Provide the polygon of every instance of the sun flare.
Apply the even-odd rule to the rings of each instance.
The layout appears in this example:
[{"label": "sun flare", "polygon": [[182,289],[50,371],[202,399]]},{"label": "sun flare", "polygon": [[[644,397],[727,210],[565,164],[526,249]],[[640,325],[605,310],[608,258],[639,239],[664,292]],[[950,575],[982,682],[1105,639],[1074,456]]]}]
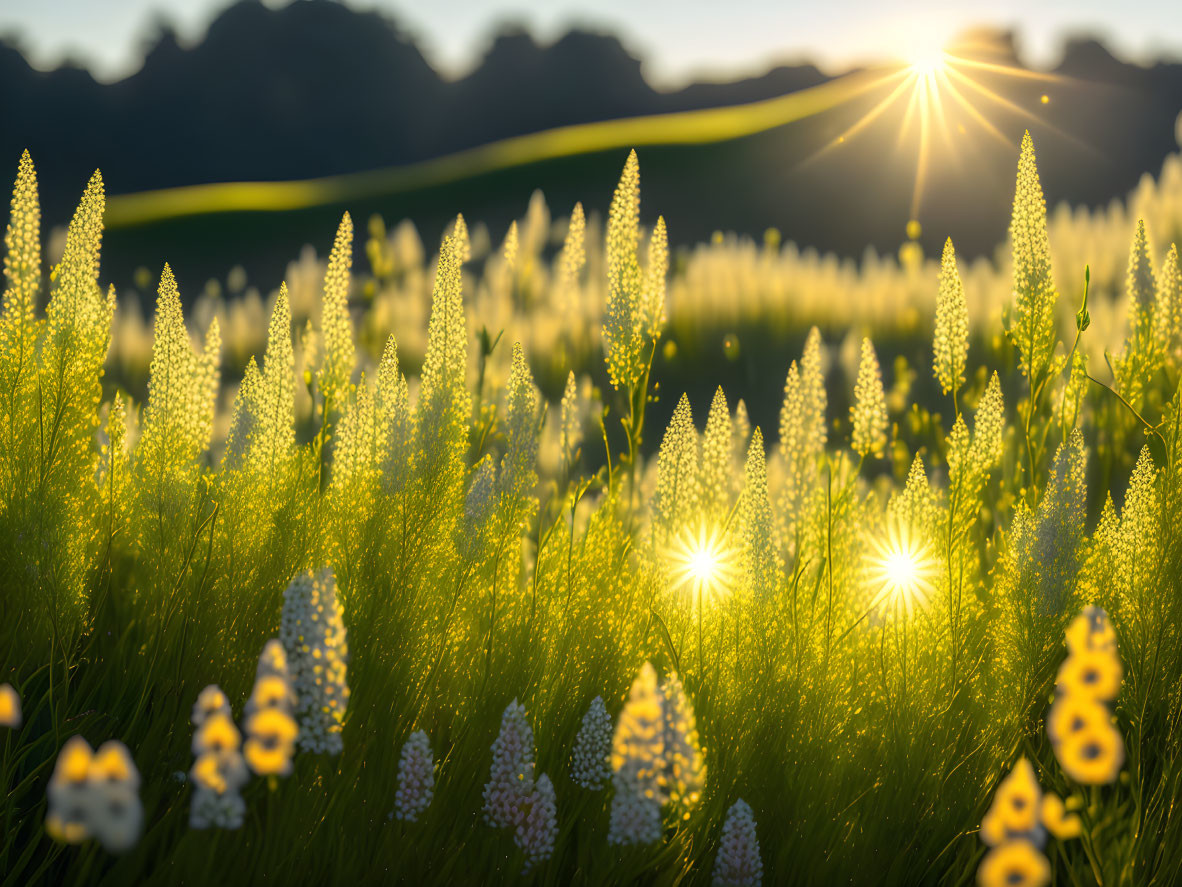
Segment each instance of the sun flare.
[{"label": "sun flare", "polygon": [[675,540],[668,550],[668,557],[671,567],[671,581],[674,588],[688,587],[694,594],[703,592],[715,597],[734,587],[736,576],[735,553],[727,543],[721,531],[703,525],[695,531],[687,531]]},{"label": "sun flare", "polygon": [[925,606],[934,588],[932,583],[936,562],[930,549],[909,526],[891,520],[885,535],[871,542],[873,550],[869,561],[870,579],[877,592],[872,606],[893,608],[901,604],[909,613],[915,606]]}]

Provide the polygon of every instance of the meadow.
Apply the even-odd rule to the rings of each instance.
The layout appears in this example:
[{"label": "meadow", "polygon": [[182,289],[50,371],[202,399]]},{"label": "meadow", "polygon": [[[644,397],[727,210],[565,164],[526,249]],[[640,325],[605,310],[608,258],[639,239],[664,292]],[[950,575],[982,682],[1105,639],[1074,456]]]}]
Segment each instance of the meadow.
[{"label": "meadow", "polygon": [[[308,252],[267,295],[233,278],[183,302],[168,265],[142,282],[157,289],[153,319],[99,283],[104,187],[96,172],[46,274],[33,159],[21,158],[7,234],[0,344],[0,701],[4,834],[0,842],[0,884],[759,884],[1173,884],[1182,879],[1182,621],[1182,272],[1172,240],[1182,236],[1182,161],[1175,155],[1124,204],[1099,211],[1046,210],[1029,135],[1019,148],[1012,225],[996,260],[959,263],[951,240],[937,260],[909,241],[896,255],[848,263],[779,243],[726,237],[671,253],[664,219],[641,201],[639,158],[629,154],[605,221],[578,207],[555,221],[541,197],[499,238],[458,216],[437,249],[424,247],[412,226],[342,219],[325,262]],[[354,243],[363,238],[367,269],[352,269]]]}]

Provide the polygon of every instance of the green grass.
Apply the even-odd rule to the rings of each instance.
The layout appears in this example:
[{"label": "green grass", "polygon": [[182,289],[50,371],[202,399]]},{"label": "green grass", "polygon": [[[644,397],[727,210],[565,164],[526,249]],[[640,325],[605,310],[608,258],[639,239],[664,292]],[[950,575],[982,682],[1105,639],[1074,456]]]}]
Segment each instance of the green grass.
[{"label": "green grass", "polygon": [[[101,386],[111,307],[96,283],[101,185],[87,190],[42,316],[32,163],[22,166],[10,224],[8,284],[0,327],[0,669],[23,699],[24,725],[3,734],[1,883],[171,884],[364,883],[710,884],[725,813],[741,797],[754,811],[766,883],[969,884],[985,851],[976,833],[1000,779],[1025,755],[1045,788],[1082,803],[1083,837],[1045,844],[1056,884],[1170,884],[1182,868],[1182,829],[1173,811],[1179,790],[1182,568],[1178,339],[1167,267],[1152,305],[1164,317],[1151,342],[1131,345],[1112,388],[1072,373],[1059,349],[1030,355],[1001,329],[975,330],[966,379],[955,392],[892,400],[886,428],[864,416],[882,381],[871,371],[852,404],[869,452],[853,453],[837,372],[824,376],[819,334],[809,336],[785,392],[783,437],[769,421],[755,434],[731,404],[693,395],[664,438],[653,420],[650,370],[663,333],[639,322],[664,296],[664,271],[638,243],[627,173],[616,195],[605,260],[575,273],[606,275],[609,363],[620,390],[603,384],[603,408],[576,387],[567,407],[541,404],[529,368],[555,356],[519,354],[506,374],[508,342],[473,350],[463,233],[443,239],[420,382],[408,399],[397,359],[356,361],[347,303],[351,225],[341,226],[311,342],[278,299],[260,373],[237,393],[228,456],[214,427],[220,388],[215,334],[194,351],[169,276],[162,282],[147,400],[141,409]],[[191,708],[203,686],[220,684],[240,717],[264,643],[280,633],[284,591],[297,574],[331,564],[348,637],[348,700],[339,755],[297,753],[290,776],[253,779],[243,790],[247,816],[238,830],[191,830]],[[666,808],[660,840],[623,848],[607,841],[615,786],[596,793],[575,785],[567,770],[582,716],[597,695],[617,719],[643,663],[680,676],[693,709],[706,776],[699,801]],[[1126,677],[1114,710],[1128,761],[1112,784],[1079,785],[1066,777],[1042,725],[1070,619],[1090,602],[1110,613]],[[125,742],[142,776],[143,836],[130,852],[113,856],[93,841],[66,847],[46,835],[47,789],[61,745],[71,736]],[[551,856],[528,875],[511,833],[485,824],[482,796],[503,711],[513,698],[524,703],[536,742],[536,769],[555,783],[558,833]],[[434,800],[418,823],[394,818],[399,752],[412,731],[426,731],[437,762]],[[700,590],[678,577],[703,523],[722,567]],[[485,292],[515,269],[492,265],[480,285],[481,304],[502,312],[520,291]],[[1040,203],[1016,201],[1015,214],[1030,214],[1034,245],[1013,260],[1036,278]],[[911,582],[876,565],[901,527]],[[482,498],[473,470],[483,458],[496,465],[500,484]],[[1050,380],[1031,397],[1022,361]],[[307,388],[311,412],[297,421],[297,388]],[[1032,286],[1020,295],[1045,308],[1046,291]],[[666,412],[679,392],[659,391]]]}]

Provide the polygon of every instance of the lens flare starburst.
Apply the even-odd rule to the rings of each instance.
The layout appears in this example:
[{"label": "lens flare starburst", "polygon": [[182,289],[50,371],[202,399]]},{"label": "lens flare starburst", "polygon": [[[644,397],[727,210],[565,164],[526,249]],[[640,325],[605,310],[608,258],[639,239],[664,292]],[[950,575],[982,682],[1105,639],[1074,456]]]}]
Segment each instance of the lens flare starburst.
[{"label": "lens flare starburst", "polygon": [[872,552],[868,561],[869,577],[876,594],[871,607],[895,609],[901,605],[909,614],[914,608],[925,606],[934,590],[932,579],[935,574],[936,562],[930,547],[910,526],[891,520],[884,535],[872,540]]},{"label": "lens flare starburst", "polygon": [[679,535],[669,547],[666,553],[666,559],[670,569],[670,583],[673,588],[688,588],[695,596],[701,593],[711,596],[718,596],[734,588],[737,578],[736,553],[721,530],[703,525],[694,530],[688,530]]},{"label": "lens flare starburst", "polygon": [[1047,122],[1041,108],[1051,100],[1045,93],[1032,97],[1014,87],[1020,82],[1065,85],[1071,78],[1020,67],[1008,43],[998,35],[972,32],[950,41],[931,31],[918,34],[909,34],[899,47],[896,60],[867,70],[872,82],[851,99],[872,94],[870,107],[811,156],[807,163],[843,146],[877,122],[895,127],[897,149],[915,150],[915,173],[910,204],[910,219],[919,218],[927,182],[938,159],[956,161],[967,142],[957,140],[983,133],[1008,148],[1014,137],[998,125],[1002,116],[1035,123],[1073,142],[1078,141]]}]

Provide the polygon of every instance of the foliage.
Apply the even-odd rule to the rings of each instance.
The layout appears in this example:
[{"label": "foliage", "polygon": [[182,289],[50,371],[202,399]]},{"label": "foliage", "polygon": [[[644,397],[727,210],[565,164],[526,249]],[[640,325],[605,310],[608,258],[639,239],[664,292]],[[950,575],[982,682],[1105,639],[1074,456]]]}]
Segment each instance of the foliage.
[{"label": "foliage", "polygon": [[[578,204],[549,263],[550,216],[539,200],[493,254],[458,216],[433,264],[405,238],[369,242],[375,277],[360,284],[351,269],[352,220],[343,218],[327,264],[280,285],[252,348],[198,303],[204,343],[193,345],[172,270],[162,270],[143,407],[104,380],[115,298],[98,287],[103,189],[97,173],[86,189],[44,296],[36,176],[27,154],[19,164],[8,231],[0,341],[0,581],[3,646],[4,883],[341,883],[760,883],[965,883],[1018,876],[1080,884],[1168,883],[1182,865],[1182,828],[1174,811],[1182,778],[1182,527],[1182,411],[1177,250],[1157,262],[1146,226],[1134,234],[1127,346],[1110,386],[1092,371],[1094,325],[1085,295],[1070,343],[1063,342],[1049,228],[1029,136],[1021,146],[1012,235],[1012,311],[977,313],[974,288],[997,274],[959,269],[950,242],[930,276],[932,374],[954,407],[947,418],[911,393],[916,372],[858,329],[843,347],[828,324],[797,338],[779,404],[778,440],[764,435],[777,408],[715,387],[670,398],[649,376],[680,345],[678,316],[698,273],[670,257],[662,218],[642,237],[638,159],[629,155],[604,231]],[[644,434],[648,404],[670,404],[664,435]],[[1074,705],[1089,726],[1086,741],[1058,732]],[[1010,821],[1015,797],[1038,805],[1034,821]],[[865,272],[859,286],[888,290],[894,272]],[[718,267],[739,281],[739,259]]]}]

